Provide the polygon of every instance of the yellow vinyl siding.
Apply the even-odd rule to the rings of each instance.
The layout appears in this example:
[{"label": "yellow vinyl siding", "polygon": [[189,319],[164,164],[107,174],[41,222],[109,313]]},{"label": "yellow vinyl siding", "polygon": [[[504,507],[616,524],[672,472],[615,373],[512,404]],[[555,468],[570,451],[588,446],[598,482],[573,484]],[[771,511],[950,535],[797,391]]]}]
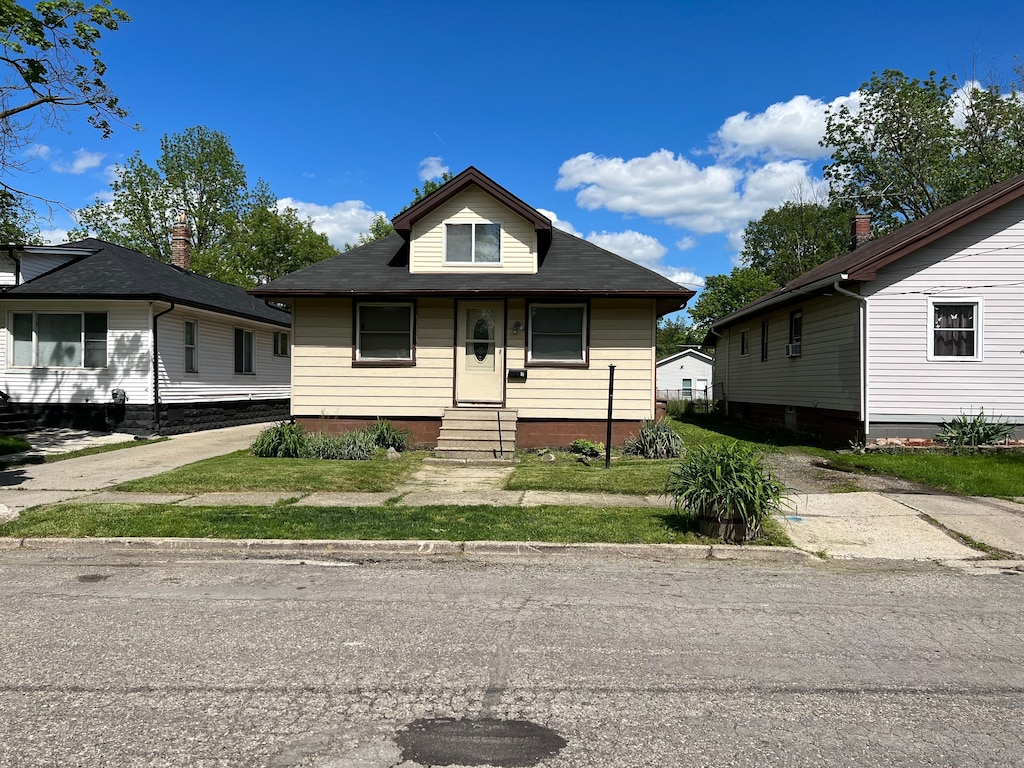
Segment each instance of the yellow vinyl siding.
[{"label": "yellow vinyl siding", "polygon": [[[609,365],[615,364],[614,419],[647,419],[653,417],[654,393],[654,306],[651,300],[617,300],[601,299],[590,301],[589,328],[589,366],[585,368],[547,368],[534,365],[529,368],[527,382],[507,384],[507,407],[517,409],[519,418],[553,418],[604,419],[607,414]],[[508,367],[524,367],[525,328],[517,335],[509,334]],[[522,316],[524,302],[518,300],[509,303],[509,324]]]},{"label": "yellow vinyl siding", "polygon": [[447,299],[418,301],[416,307],[415,365],[395,367],[377,366],[354,366],[352,360],[352,303],[350,299],[335,300],[301,299],[296,301],[293,340],[292,411],[297,415],[350,416],[440,416],[443,408],[452,405],[453,339],[453,302]]},{"label": "yellow vinyl siding", "polygon": [[[536,234],[531,224],[475,186],[463,191],[413,225],[410,248],[410,273],[432,273],[473,274],[493,272],[524,274],[537,273],[537,253]],[[454,264],[445,262],[445,222],[491,222],[501,224],[501,262],[497,264]]]}]

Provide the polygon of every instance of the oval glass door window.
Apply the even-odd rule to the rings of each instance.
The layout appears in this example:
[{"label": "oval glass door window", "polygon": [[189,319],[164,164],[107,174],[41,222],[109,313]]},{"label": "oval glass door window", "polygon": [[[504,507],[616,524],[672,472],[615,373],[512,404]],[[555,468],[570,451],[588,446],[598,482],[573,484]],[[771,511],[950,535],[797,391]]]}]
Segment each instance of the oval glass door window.
[{"label": "oval glass door window", "polygon": [[473,337],[474,341],[473,348],[474,354],[478,362],[483,362],[487,357],[490,347],[490,335],[487,321],[482,317],[476,320],[473,331]]}]

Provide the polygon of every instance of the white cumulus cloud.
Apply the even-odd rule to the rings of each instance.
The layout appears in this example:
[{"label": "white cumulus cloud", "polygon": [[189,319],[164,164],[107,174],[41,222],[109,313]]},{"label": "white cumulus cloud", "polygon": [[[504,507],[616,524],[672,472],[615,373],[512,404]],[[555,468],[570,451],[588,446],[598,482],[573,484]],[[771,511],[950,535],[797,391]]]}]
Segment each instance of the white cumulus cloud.
[{"label": "white cumulus cloud", "polygon": [[655,238],[632,230],[621,232],[591,232],[586,239],[590,242],[630,260],[649,267],[657,264],[666,253],[668,249]]},{"label": "white cumulus cloud", "polygon": [[705,278],[690,270],[673,268],[665,268],[658,271],[672,281],[684,286],[695,290],[701,288],[705,285]]},{"label": "white cumulus cloud", "polygon": [[792,157],[812,159],[828,157],[832,152],[818,143],[824,134],[826,112],[846,106],[855,112],[859,104],[859,92],[854,92],[847,96],[839,97],[828,103],[802,95],[795,96],[788,101],[772,104],[765,111],[754,114],[744,111],[727,118],[717,133],[718,146],[716,150],[720,157],[748,157],[766,155],[780,157]]},{"label": "white cumulus cloud", "polygon": [[443,174],[449,172],[449,167],[443,164],[443,158],[438,156],[430,156],[420,161],[419,177],[421,181],[432,180],[436,180],[442,178]]},{"label": "white cumulus cloud", "polygon": [[40,235],[46,245],[56,245],[69,242],[69,229],[55,228],[53,229],[40,230]]},{"label": "white cumulus cloud", "polygon": [[583,233],[578,230],[569,222],[560,219],[556,213],[542,208],[537,208],[538,212],[550,219],[554,227],[579,237],[583,237]]},{"label": "white cumulus cloud", "polygon": [[100,166],[105,155],[103,153],[91,152],[83,148],[74,151],[74,160],[69,163],[59,160],[55,160],[51,165],[52,170],[58,173],[62,173],[78,175],[92,169]]},{"label": "white cumulus cloud", "polygon": [[696,247],[698,243],[697,239],[691,236],[685,236],[675,243],[676,248],[682,251],[690,250]]},{"label": "white cumulus cloud", "polygon": [[333,246],[341,250],[345,243],[356,243],[359,234],[368,232],[371,221],[378,214],[383,214],[383,211],[375,211],[360,200],[352,200],[325,205],[300,201],[290,197],[277,200],[277,209],[294,208],[302,219],[312,219],[312,229],[326,235]]}]

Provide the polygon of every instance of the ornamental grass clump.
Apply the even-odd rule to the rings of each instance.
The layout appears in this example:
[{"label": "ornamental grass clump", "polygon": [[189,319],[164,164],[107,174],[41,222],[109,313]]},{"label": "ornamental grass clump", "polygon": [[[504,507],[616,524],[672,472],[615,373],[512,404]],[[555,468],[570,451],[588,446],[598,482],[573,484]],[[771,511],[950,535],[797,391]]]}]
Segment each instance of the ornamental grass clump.
[{"label": "ornamental grass clump", "polygon": [[305,448],[301,457],[325,460],[339,460],[358,461],[370,459],[376,454],[378,447],[373,436],[367,428],[335,435],[330,435],[319,433],[307,435]]},{"label": "ornamental grass clump", "polygon": [[603,443],[599,443],[580,438],[572,441],[569,447],[570,452],[574,454],[581,455],[585,457],[597,457],[604,453],[605,448]]},{"label": "ornamental grass clump", "polygon": [[734,540],[757,538],[763,525],[774,513],[781,511],[787,491],[785,486],[764,462],[762,452],[735,442],[711,446],[699,446],[687,451],[681,463],[671,469],[665,487],[665,494],[671,497],[678,514],[694,516],[699,524],[704,520],[722,524],[732,522],[731,533],[721,532],[724,537]]},{"label": "ornamental grass clump", "polygon": [[263,458],[297,458],[302,455],[306,439],[306,435],[302,426],[298,423],[281,422],[260,432],[253,441],[251,447],[252,455]]},{"label": "ornamental grass clump", "polygon": [[656,421],[647,420],[643,422],[637,435],[629,438],[623,448],[623,453],[650,459],[657,459],[676,458],[682,454],[684,446],[682,437],[664,420]]},{"label": "ornamental grass clump", "polygon": [[384,449],[393,448],[397,451],[402,452],[406,451],[411,434],[408,430],[397,429],[386,419],[378,418],[376,422],[367,426],[365,430],[377,446]]},{"label": "ornamental grass clump", "polygon": [[993,445],[1011,437],[1017,425],[1000,418],[991,419],[985,416],[983,408],[976,416],[970,416],[962,413],[950,421],[941,423],[941,432],[935,436],[935,440],[944,444],[951,449],[972,449],[985,445]]}]

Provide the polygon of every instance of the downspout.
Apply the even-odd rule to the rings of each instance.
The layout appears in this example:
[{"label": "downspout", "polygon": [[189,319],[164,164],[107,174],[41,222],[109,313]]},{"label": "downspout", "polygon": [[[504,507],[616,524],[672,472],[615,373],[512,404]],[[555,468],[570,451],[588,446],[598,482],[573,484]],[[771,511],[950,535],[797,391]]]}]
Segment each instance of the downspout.
[{"label": "downspout", "polygon": [[21,284],[21,260],[15,255],[16,250],[13,244],[8,247],[8,256],[14,263],[15,267],[14,280],[14,288]]},{"label": "downspout", "polygon": [[152,352],[154,415],[155,434],[159,434],[161,427],[160,416],[159,383],[158,344],[158,319],[176,308],[174,301],[170,301],[170,307],[152,317]]},{"label": "downspout", "polygon": [[867,318],[868,301],[866,297],[843,288],[839,285],[839,281],[835,281],[832,288],[839,294],[856,299],[859,303],[859,318],[860,322],[859,335],[859,360],[861,381],[860,392],[860,418],[863,424],[863,439],[867,443],[870,423],[868,389],[868,358],[867,353],[868,331]]}]

